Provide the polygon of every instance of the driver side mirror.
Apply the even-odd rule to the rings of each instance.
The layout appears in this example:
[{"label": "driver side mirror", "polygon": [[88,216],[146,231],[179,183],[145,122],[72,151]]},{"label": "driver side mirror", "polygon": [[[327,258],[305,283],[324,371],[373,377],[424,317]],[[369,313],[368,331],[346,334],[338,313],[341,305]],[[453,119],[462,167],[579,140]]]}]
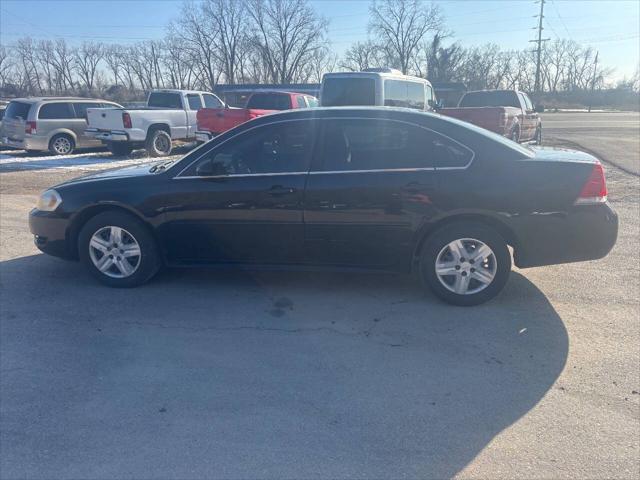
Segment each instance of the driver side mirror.
[{"label": "driver side mirror", "polygon": [[432,109],[436,111],[441,109],[444,107],[444,103],[442,99],[437,100],[430,99],[429,101],[428,99],[428,104]]},{"label": "driver side mirror", "polygon": [[224,154],[218,154],[212,159],[207,159],[199,164],[196,169],[196,175],[201,176],[224,176],[230,174],[226,166],[226,161],[230,155]]},{"label": "driver side mirror", "polygon": [[538,113],[542,113],[546,110],[545,109],[544,105],[538,104],[537,103],[534,107],[534,111]]}]

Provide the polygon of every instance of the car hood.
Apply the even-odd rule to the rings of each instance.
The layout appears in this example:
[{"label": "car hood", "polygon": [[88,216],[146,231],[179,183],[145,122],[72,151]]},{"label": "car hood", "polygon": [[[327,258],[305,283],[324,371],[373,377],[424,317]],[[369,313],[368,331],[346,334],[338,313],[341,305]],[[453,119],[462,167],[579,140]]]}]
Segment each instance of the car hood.
[{"label": "car hood", "polygon": [[554,147],[529,147],[534,153],[535,156],[530,160],[557,161],[567,161],[587,163],[598,163],[599,161],[596,157],[588,153],[576,150],[566,148]]},{"label": "car hood", "polygon": [[117,178],[152,176],[156,174],[150,172],[150,168],[157,162],[144,162],[146,163],[130,166],[110,169],[78,177],[58,185],[61,186],[79,183],[107,180]]}]

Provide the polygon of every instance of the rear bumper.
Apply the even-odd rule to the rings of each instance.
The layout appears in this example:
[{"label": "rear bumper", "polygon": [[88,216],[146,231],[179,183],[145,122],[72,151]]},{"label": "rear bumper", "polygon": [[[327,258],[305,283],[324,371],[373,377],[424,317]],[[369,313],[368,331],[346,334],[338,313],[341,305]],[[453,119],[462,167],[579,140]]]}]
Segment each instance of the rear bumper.
[{"label": "rear bumper", "polygon": [[25,136],[26,137],[20,138],[0,137],[0,143],[1,145],[13,148],[27,150],[48,150],[48,140],[46,137],[30,136],[29,137]]},{"label": "rear bumper", "polygon": [[518,267],[522,268],[599,259],[607,255],[616,243],[618,230],[618,216],[608,203],[597,205],[574,206],[569,213],[538,214],[531,214],[514,220],[514,229],[517,233],[518,239],[518,244],[515,250],[515,263]]},{"label": "rear bumper", "polygon": [[66,235],[69,219],[57,216],[52,212],[44,212],[33,208],[29,215],[29,227],[31,232],[34,236],[34,242],[37,248],[47,254],[67,259],[71,259],[75,258],[75,252],[72,252],[66,240]]},{"label": "rear bumper", "polygon": [[130,141],[129,135],[124,131],[111,131],[95,129],[87,129],[84,131],[85,135],[89,136],[101,141],[106,142],[126,142]]}]

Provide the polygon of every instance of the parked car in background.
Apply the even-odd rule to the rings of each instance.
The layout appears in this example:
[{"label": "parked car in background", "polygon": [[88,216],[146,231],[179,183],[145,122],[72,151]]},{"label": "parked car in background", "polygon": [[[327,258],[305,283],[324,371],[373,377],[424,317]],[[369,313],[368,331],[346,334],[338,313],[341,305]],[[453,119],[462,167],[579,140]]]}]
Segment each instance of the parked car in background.
[{"label": "parked car in background", "polygon": [[2,120],[3,120],[7,105],[8,105],[8,102],[0,101],[0,130],[2,126]]},{"label": "parked car in background", "polygon": [[196,115],[198,110],[204,107],[211,108],[223,108],[225,104],[215,95],[208,92],[185,90],[162,89],[152,91],[149,95],[146,108],[124,109],[106,111],[96,110],[88,110],[89,123],[86,134],[105,143],[113,154],[120,155],[128,155],[135,148],[145,148],[151,157],[170,155],[175,141],[195,141],[197,125]]},{"label": "parked car in background", "polygon": [[603,258],[617,241],[617,216],[607,202],[607,190],[602,165],[590,154],[564,149],[526,148],[479,127],[439,115],[400,108],[342,108],[293,110],[260,117],[223,134],[179,160],[106,171],[62,184],[43,193],[28,222],[37,247],[47,253],[81,261],[95,277],[108,286],[131,287],[147,282],[163,265],[223,264],[241,266],[364,269],[415,273],[442,300],[459,305],[473,305],[489,300],[501,291],[511,271],[512,257],[508,246],[513,247],[515,264],[521,268]]},{"label": "parked car in background", "polygon": [[313,96],[291,92],[273,91],[259,91],[251,94],[248,98],[245,108],[204,108],[198,111],[197,116],[198,130],[196,134],[197,139],[204,142],[247,121],[260,116],[278,111],[303,108],[312,108],[318,105],[317,99]]},{"label": "parked car in background", "polygon": [[439,113],[468,122],[507,137],[516,142],[532,142],[538,144],[542,144],[542,122],[529,97],[526,93],[515,90],[487,90],[483,91],[473,91],[465,93],[458,104],[458,108],[448,108],[438,109]]},{"label": "parked car in background", "polygon": [[71,154],[74,150],[82,148],[94,148],[103,145],[100,141],[84,133],[87,126],[87,109],[94,109],[104,111],[122,107],[116,103],[98,99],[63,97],[32,97],[12,100],[7,106],[0,130],[0,144],[10,147],[30,151],[49,151],[55,155],[62,155]]},{"label": "parked car in background", "polygon": [[399,70],[384,68],[373,68],[358,72],[350,72],[328,73],[323,75],[320,92],[320,106],[386,106],[405,107],[424,111],[433,110],[436,106],[436,101],[432,85],[428,80],[422,78],[404,75]]}]

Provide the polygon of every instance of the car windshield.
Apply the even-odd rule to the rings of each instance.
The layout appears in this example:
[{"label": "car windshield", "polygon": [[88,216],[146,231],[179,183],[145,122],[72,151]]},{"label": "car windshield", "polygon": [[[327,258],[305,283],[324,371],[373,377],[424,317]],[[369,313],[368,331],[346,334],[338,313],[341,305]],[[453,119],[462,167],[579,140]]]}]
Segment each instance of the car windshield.
[{"label": "car windshield", "polygon": [[321,102],[323,106],[345,106],[368,105],[375,105],[375,80],[371,78],[343,77],[345,78],[329,78],[324,80],[322,87],[321,98]]},{"label": "car windshield", "polygon": [[470,92],[464,95],[460,102],[459,107],[520,107],[520,103],[515,92],[511,91],[483,91],[481,92]]},{"label": "car windshield", "polygon": [[9,119],[26,119],[31,105],[30,103],[26,103],[14,101],[11,101],[8,106],[5,113],[5,117]]},{"label": "car windshield", "polygon": [[154,92],[150,94],[148,101],[148,107],[156,108],[177,109],[182,109],[182,105],[179,93],[159,92]]}]

